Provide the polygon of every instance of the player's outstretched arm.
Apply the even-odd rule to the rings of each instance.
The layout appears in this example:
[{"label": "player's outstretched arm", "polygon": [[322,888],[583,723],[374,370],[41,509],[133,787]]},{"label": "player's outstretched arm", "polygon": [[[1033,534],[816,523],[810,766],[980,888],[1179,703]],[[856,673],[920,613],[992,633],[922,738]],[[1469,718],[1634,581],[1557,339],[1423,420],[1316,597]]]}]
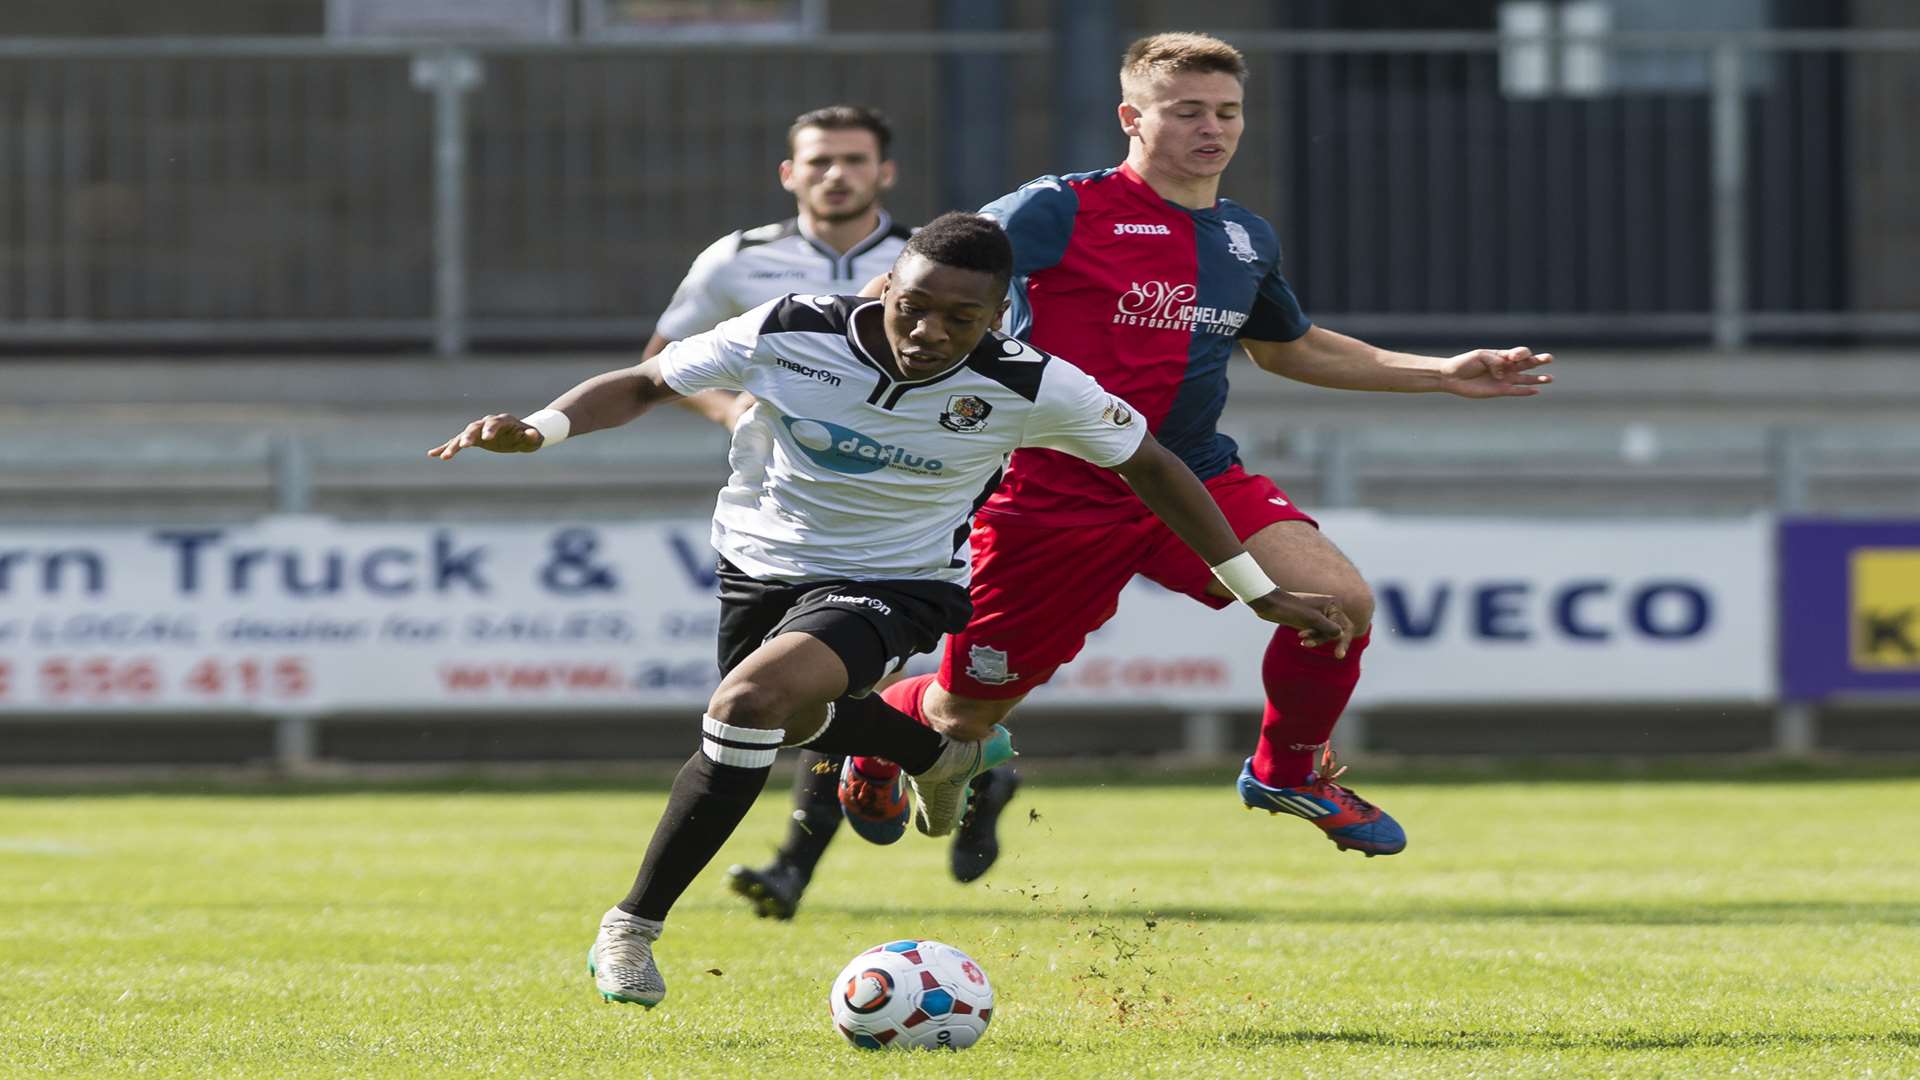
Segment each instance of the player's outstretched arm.
[{"label": "player's outstretched arm", "polygon": [[664,380],[657,359],[649,359],[634,367],[613,371],[589,378],[558,397],[544,409],[523,420],[511,414],[493,414],[470,422],[462,432],[427,452],[428,456],[448,461],[462,449],[475,448],[500,453],[530,453],[561,439],[621,425],[641,415],[655,404],[681,397]]},{"label": "player's outstretched arm", "polygon": [[1132,457],[1112,468],[1129,483],[1145,504],[1214,569],[1223,583],[1264,620],[1299,629],[1301,642],[1311,646],[1337,641],[1336,656],[1343,656],[1354,631],[1351,622],[1332,597],[1296,595],[1275,588],[1244,548],[1208,491],[1185,464],[1148,434]]},{"label": "player's outstretched arm", "polygon": [[1537,395],[1553,376],[1534,370],[1553,361],[1552,355],[1521,347],[1498,350],[1477,349],[1451,357],[1433,357],[1383,350],[1357,339],[1315,326],[1290,343],[1245,339],[1241,342],[1257,365],[1266,371],[1313,385],[1337,389],[1400,392],[1444,392],[1470,398],[1524,397]]}]

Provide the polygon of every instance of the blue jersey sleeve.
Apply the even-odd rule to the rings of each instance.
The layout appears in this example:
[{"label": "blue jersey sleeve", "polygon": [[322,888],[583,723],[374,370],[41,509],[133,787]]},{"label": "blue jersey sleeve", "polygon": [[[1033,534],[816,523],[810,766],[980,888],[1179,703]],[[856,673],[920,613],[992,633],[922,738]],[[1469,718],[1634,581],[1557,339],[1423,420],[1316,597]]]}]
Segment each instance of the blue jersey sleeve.
[{"label": "blue jersey sleeve", "polygon": [[1291,287],[1282,274],[1277,262],[1261,279],[1250,316],[1240,329],[1239,337],[1265,341],[1288,342],[1300,338],[1313,325],[1305,315]]},{"label": "blue jersey sleeve", "polygon": [[1256,258],[1268,266],[1258,285],[1249,317],[1240,329],[1238,337],[1266,341],[1287,342],[1295,340],[1311,329],[1312,323],[1304,314],[1292,288],[1281,272],[1283,258],[1279,239],[1271,224],[1264,219],[1227,200],[1221,200],[1225,206],[1229,233],[1233,232],[1233,223],[1238,223]]},{"label": "blue jersey sleeve", "polygon": [[1023,277],[1057,264],[1067,250],[1079,204],[1078,195],[1059,177],[1043,176],[986,205],[980,212],[997,220],[1006,232],[1013,247],[1016,276]]}]

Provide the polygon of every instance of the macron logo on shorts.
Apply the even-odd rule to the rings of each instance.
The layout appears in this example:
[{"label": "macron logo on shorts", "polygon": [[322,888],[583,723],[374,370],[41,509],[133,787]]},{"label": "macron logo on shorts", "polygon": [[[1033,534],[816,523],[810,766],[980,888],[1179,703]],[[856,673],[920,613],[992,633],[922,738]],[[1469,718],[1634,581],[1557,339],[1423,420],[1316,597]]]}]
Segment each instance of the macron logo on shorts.
[{"label": "macron logo on shorts", "polygon": [[1148,235],[1171,236],[1171,229],[1163,224],[1115,223],[1113,236]]},{"label": "macron logo on shorts", "polygon": [[877,598],[852,594],[831,594],[823,598],[824,603],[836,603],[870,608],[883,615],[892,615],[891,607]]}]

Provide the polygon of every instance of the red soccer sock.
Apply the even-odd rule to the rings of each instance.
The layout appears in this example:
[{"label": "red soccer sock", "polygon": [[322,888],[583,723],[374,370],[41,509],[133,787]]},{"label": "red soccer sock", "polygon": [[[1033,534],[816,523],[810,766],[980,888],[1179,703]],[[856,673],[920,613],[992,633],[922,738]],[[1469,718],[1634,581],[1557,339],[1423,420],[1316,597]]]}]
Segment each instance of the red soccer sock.
[{"label": "red soccer sock", "polygon": [[[900,680],[880,692],[883,701],[924,726],[928,726],[922,707],[922,703],[926,687],[935,680],[936,674],[926,674]],[[900,766],[883,758],[861,756],[853,759],[856,768],[869,778],[879,781],[891,780],[900,773]]]},{"label": "red soccer sock", "polygon": [[1296,786],[1305,782],[1313,770],[1317,749],[1327,742],[1359,679],[1360,659],[1370,639],[1370,632],[1352,639],[1345,659],[1335,659],[1332,643],[1311,649],[1302,647],[1293,628],[1279,628],[1267,648],[1262,666],[1262,679],[1267,698],[1259,741],[1250,766],[1255,778],[1271,786]]}]

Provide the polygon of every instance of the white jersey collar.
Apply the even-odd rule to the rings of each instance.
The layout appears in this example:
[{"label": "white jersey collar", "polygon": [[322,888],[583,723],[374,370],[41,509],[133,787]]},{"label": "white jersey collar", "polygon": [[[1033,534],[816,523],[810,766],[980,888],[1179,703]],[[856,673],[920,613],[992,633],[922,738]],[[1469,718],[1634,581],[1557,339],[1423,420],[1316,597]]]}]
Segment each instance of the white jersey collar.
[{"label": "white jersey collar", "polygon": [[893,220],[885,209],[879,209],[875,229],[842,254],[813,234],[802,218],[796,216],[795,223],[797,233],[808,245],[834,265],[836,278],[851,277],[853,262],[860,256],[871,250],[883,241],[892,233],[894,226]]}]

